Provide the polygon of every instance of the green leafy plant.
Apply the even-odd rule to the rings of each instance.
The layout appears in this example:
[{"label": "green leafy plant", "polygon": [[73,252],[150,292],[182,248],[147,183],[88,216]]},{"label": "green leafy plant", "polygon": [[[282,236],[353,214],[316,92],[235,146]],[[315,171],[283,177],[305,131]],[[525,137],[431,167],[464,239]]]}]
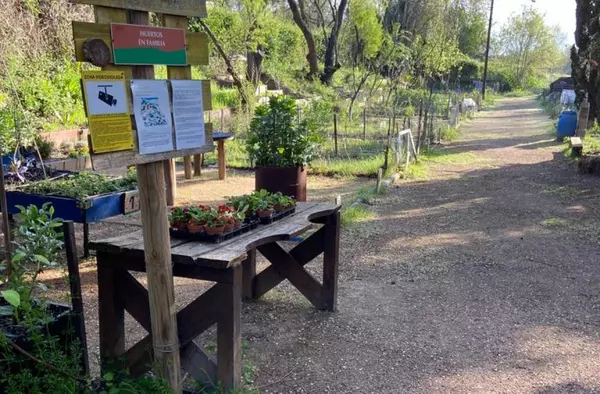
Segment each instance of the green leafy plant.
[{"label": "green leafy plant", "polygon": [[297,116],[296,102],[292,98],[281,96],[279,97],[271,97],[268,105],[258,107],[251,123],[247,141],[247,150],[253,162],[258,166],[283,167],[292,167],[303,166],[312,161],[316,152],[316,143],[318,137],[307,121],[298,121]]},{"label": "green leafy plant", "polygon": [[129,191],[137,189],[137,178],[135,170],[130,170],[126,176],[119,178],[112,178],[102,174],[98,174],[90,172],[83,172],[72,174],[60,179],[51,179],[29,184],[19,189],[21,191],[32,194],[53,195],[76,198],[80,200],[84,200],[88,197],[108,193]]}]

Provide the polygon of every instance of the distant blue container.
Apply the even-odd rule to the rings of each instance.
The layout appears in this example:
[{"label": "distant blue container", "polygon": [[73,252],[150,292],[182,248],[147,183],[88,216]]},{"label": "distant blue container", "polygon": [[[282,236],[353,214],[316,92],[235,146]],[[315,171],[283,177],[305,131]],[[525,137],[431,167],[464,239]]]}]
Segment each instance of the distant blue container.
[{"label": "distant blue container", "polygon": [[564,111],[560,116],[558,121],[557,132],[557,138],[561,139],[561,138],[574,136],[576,134],[577,124],[577,111]]}]

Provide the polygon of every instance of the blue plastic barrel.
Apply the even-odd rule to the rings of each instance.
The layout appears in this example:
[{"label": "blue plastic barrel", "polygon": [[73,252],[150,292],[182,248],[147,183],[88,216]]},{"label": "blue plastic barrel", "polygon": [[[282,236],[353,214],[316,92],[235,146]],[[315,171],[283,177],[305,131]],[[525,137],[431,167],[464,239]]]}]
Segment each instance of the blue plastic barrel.
[{"label": "blue plastic barrel", "polygon": [[565,111],[561,113],[558,121],[557,130],[557,138],[561,138],[574,136],[576,134],[577,124],[577,111]]}]

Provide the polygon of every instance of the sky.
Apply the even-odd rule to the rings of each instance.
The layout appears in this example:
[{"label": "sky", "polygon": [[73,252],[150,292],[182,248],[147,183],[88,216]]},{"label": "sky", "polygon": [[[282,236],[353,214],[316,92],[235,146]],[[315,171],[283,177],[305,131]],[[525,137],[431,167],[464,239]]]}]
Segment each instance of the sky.
[{"label": "sky", "polygon": [[576,23],[576,15],[575,17],[576,5],[575,0],[536,0],[535,3],[531,3],[531,0],[495,0],[494,20],[495,18],[494,28],[497,31],[513,12],[517,12],[521,9],[522,5],[532,5],[539,10],[545,15],[547,23],[560,26],[561,30],[566,34],[567,44],[574,44],[574,34]]}]

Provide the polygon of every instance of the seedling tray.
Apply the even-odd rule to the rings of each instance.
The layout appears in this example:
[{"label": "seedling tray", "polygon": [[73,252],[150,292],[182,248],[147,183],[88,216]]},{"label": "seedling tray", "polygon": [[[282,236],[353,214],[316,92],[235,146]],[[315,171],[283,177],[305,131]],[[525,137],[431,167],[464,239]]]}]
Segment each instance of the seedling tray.
[{"label": "seedling tray", "polygon": [[296,209],[296,207],[294,207],[290,209],[279,213],[274,213],[271,217],[263,218],[259,218],[260,220],[260,224],[264,225],[268,225],[280,220],[286,217],[295,213]]},{"label": "seedling tray", "polygon": [[240,228],[221,235],[208,235],[204,232],[196,233],[192,233],[186,230],[170,229],[170,234],[173,238],[186,239],[192,241],[218,244],[225,241],[250,231],[257,228],[259,224],[259,220],[249,220],[251,221],[244,222]]}]

